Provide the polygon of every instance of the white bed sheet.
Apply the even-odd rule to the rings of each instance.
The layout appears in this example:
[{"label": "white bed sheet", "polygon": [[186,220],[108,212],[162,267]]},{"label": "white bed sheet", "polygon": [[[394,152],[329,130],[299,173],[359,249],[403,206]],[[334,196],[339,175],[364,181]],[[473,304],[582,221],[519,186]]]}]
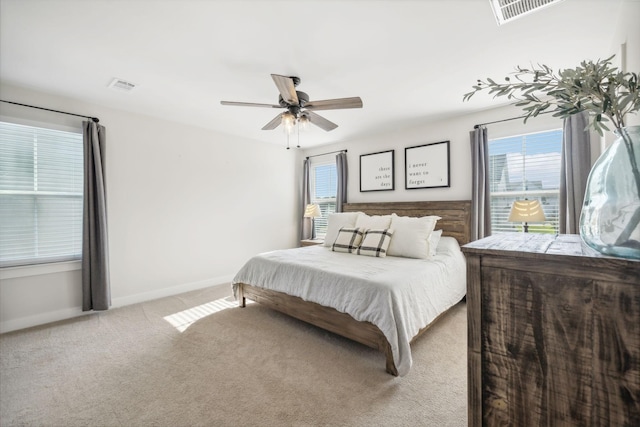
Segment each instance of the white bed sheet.
[{"label": "white bed sheet", "polygon": [[410,341],[419,331],[430,323],[440,314],[459,302],[466,293],[466,266],[464,257],[456,240],[450,237],[442,237],[438,246],[437,254],[429,260],[394,257],[379,258],[336,252],[325,246],[313,246],[262,253],[249,260],[234,277],[232,284],[235,296],[238,282],[286,293],[347,313],[357,320],[371,322],[381,330],[390,343],[396,367],[400,376],[407,375],[412,363]]}]

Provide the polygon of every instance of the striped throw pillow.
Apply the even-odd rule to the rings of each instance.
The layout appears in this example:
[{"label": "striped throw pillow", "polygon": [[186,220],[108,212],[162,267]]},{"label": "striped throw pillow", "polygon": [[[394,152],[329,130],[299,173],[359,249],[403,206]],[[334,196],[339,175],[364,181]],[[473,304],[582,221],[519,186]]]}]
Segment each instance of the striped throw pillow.
[{"label": "striped throw pillow", "polygon": [[332,246],[332,251],[340,252],[353,253],[358,249],[362,240],[364,234],[362,229],[358,228],[346,227],[342,227],[339,231],[336,239]]},{"label": "striped throw pillow", "polygon": [[357,250],[357,254],[376,257],[386,257],[388,248],[393,234],[393,229],[368,229],[365,233],[361,245]]}]

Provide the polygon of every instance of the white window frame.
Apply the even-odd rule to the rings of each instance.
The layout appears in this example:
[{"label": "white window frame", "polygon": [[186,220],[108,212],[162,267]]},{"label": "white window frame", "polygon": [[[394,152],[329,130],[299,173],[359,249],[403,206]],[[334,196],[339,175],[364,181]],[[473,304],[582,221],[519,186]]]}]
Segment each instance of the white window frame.
[{"label": "white window frame", "polygon": [[[324,166],[336,166],[335,160],[327,160],[323,161],[313,162],[310,167],[310,195],[311,199],[310,203],[319,205],[322,213],[321,217],[314,220],[314,225],[316,238],[321,239],[325,238],[328,214],[335,212],[337,204],[337,195],[331,198],[317,198],[315,191],[316,189],[316,168]],[[336,186],[336,194],[337,192],[337,184]]]},{"label": "white window frame", "polygon": [[[77,270],[81,270],[81,247],[80,253],[62,257],[58,257],[50,259],[35,259],[26,263],[22,262],[6,265],[0,267],[0,279],[7,279],[23,277]],[[78,134],[82,139],[82,131],[81,127],[68,126],[64,125],[5,116],[0,116],[0,122],[19,125],[41,128],[50,130],[67,132]],[[83,195],[78,196],[82,199]]]},{"label": "white window frame", "polygon": [[[489,171],[490,189],[492,234],[497,234],[507,232],[522,232],[522,224],[518,223],[510,223],[507,220],[512,202],[517,199],[536,199],[541,202],[547,220],[544,224],[538,223],[533,223],[529,224],[529,232],[557,234],[559,230],[559,189],[528,189],[523,188],[520,190],[494,191],[491,189],[493,182],[493,159],[491,154],[492,150],[491,143],[497,141],[519,137],[525,138],[530,136],[560,131],[562,139],[562,128],[553,128],[544,130],[526,133],[515,133],[510,135],[489,139]],[[560,178],[560,158],[558,161],[558,183]],[[530,168],[533,166],[524,162],[525,168]],[[562,150],[562,141],[560,147],[560,154]],[[501,199],[501,204],[496,201]],[[501,219],[497,219],[498,215]]]}]

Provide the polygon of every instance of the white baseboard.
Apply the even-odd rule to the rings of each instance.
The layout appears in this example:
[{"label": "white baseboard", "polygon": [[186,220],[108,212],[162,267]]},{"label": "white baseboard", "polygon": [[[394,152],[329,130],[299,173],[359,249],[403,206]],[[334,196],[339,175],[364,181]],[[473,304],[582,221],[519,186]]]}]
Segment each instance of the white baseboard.
[{"label": "white baseboard", "polygon": [[[233,275],[229,275],[183,284],[161,289],[112,299],[112,304],[111,308],[116,308],[147,301],[205,288],[217,285],[231,282]],[[92,312],[83,312],[81,307],[73,307],[32,315],[4,321],[0,321],[0,333],[4,333],[77,317],[94,313]]]},{"label": "white baseboard", "polygon": [[[229,276],[225,276],[208,279],[200,281],[183,284],[175,286],[123,297],[116,298],[112,299],[112,308],[122,307],[133,304],[152,300],[174,295],[195,290],[203,289],[208,287],[231,282],[234,276],[230,274]],[[231,286],[229,286],[230,294],[231,292]]]},{"label": "white baseboard", "polygon": [[78,317],[92,313],[90,312],[83,312],[81,307],[72,307],[74,308],[69,308],[42,313],[35,315],[27,316],[4,321],[0,321],[0,333],[12,332],[13,331],[41,325],[67,319]]}]

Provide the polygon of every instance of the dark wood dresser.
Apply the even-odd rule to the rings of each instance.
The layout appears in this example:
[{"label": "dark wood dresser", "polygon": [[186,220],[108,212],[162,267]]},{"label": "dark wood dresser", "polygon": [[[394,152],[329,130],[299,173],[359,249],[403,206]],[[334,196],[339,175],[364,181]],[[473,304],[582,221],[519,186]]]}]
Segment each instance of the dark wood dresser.
[{"label": "dark wood dresser", "polygon": [[640,261],[605,257],[585,245],[578,235],[549,235],[526,233],[497,234],[468,244],[462,248],[467,260],[468,358],[468,382],[469,426],[640,426]]}]

